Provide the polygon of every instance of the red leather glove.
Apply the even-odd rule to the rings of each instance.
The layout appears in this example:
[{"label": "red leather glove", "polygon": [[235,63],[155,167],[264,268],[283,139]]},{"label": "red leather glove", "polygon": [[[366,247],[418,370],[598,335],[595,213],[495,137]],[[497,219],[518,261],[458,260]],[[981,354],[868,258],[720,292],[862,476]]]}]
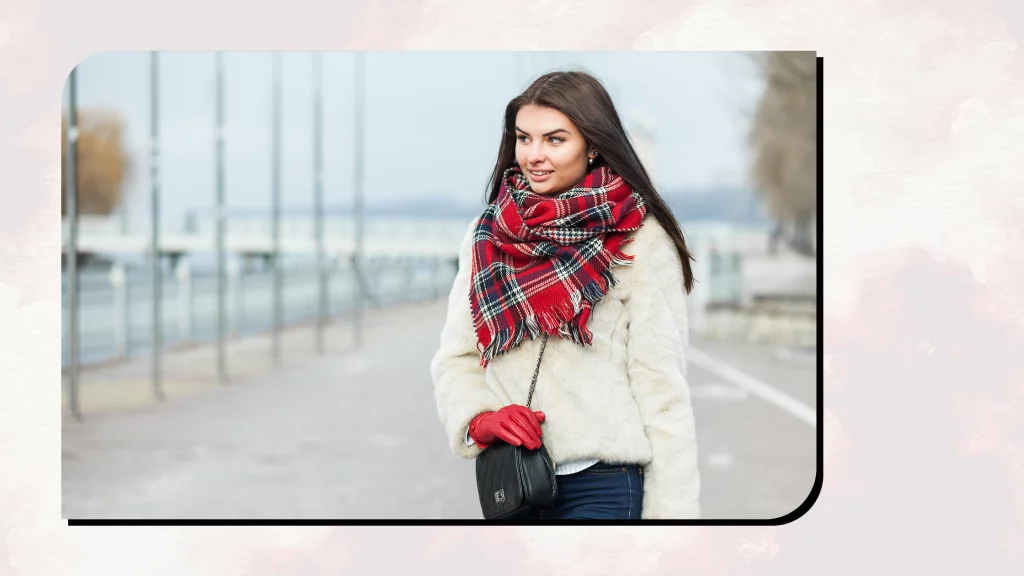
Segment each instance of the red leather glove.
[{"label": "red leather glove", "polygon": [[534,411],[524,406],[512,404],[494,412],[485,412],[478,415],[471,421],[469,428],[469,435],[481,449],[486,448],[498,440],[502,440],[510,444],[517,446],[523,445],[532,450],[538,449],[541,445],[540,437],[542,434],[540,425],[545,419],[545,414],[540,411]]}]

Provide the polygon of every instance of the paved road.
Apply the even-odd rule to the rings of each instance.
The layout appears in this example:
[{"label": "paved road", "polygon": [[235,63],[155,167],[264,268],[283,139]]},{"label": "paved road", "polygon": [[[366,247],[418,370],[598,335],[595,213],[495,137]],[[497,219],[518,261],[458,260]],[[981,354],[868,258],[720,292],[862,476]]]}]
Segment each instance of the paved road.
[{"label": "paved road", "polygon": [[[63,432],[63,517],[68,518],[426,518],[479,518],[472,462],[450,454],[436,412],[428,368],[444,313],[444,302],[369,311],[363,350],[354,350],[347,326],[329,330],[330,353],[322,357],[300,352],[295,340],[311,348],[310,331],[290,335],[285,347],[286,361],[281,370],[248,370],[228,384],[203,386],[165,403],[112,412],[88,414],[83,424],[65,420]],[[769,346],[694,341],[700,360],[691,359],[690,370],[702,470],[702,502],[705,518],[776,518],[799,506],[810,491],[815,471],[815,427],[800,417],[800,405],[815,406],[815,359],[783,354]],[[236,346],[234,366],[254,356],[260,342]],[[93,392],[88,381],[103,382],[101,370],[83,380],[83,400]],[[195,360],[171,358],[169,371]],[[209,351],[181,352],[209,361]],[[399,316],[415,329],[397,330]]]}]

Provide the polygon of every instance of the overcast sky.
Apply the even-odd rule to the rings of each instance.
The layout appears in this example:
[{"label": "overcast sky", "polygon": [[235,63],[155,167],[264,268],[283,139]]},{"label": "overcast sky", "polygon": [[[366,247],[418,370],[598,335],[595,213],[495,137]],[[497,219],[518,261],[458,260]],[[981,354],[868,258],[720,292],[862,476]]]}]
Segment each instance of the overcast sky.
[{"label": "overcast sky", "polygon": [[[746,139],[751,115],[764,86],[745,54],[702,52],[398,52],[371,52],[366,55],[365,116],[365,193],[369,207],[440,197],[457,204],[483,206],[483,192],[496,155],[504,106],[537,76],[551,69],[583,66],[604,81],[628,130],[634,118],[645,117],[654,122],[656,158],[651,175],[662,189],[700,189],[719,184],[746,186],[750,154]],[[212,208],[215,194],[215,80],[213,52],[165,52],[160,54],[160,120],[163,226],[178,230],[187,208]],[[272,70],[270,52],[227,52],[225,57],[226,148],[225,177],[228,208],[269,209],[271,196],[271,138]],[[80,109],[102,107],[116,110],[125,121],[125,143],[135,168],[126,185],[128,215],[133,228],[148,220],[148,136],[150,128],[149,52],[106,52],[90,57],[78,66],[78,101]],[[282,53],[282,192],[285,209],[313,206],[313,107],[312,52]],[[354,146],[353,52],[322,53],[324,114],[323,118],[325,198],[329,206],[350,206],[352,197]]]}]

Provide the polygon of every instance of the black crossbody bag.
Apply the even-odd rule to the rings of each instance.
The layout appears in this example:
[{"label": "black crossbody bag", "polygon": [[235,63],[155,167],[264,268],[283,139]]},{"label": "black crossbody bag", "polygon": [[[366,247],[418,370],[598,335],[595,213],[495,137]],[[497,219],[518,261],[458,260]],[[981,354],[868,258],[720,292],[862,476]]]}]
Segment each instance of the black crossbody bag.
[{"label": "black crossbody bag", "polygon": [[[552,461],[543,443],[537,450],[530,450],[524,446],[516,446],[499,440],[476,456],[476,478],[480,502],[484,518],[488,520],[513,519],[532,509],[549,506],[557,495],[557,484]],[[542,343],[526,406],[530,407],[547,338],[546,332],[542,337]]]}]

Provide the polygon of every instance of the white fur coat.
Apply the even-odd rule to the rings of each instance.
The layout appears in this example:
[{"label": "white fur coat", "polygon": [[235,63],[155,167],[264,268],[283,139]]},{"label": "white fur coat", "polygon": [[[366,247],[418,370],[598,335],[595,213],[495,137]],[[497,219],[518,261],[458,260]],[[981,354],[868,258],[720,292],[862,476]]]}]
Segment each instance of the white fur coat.
[{"label": "white fur coat", "polygon": [[[632,265],[612,267],[619,282],[594,308],[587,327],[594,334],[592,346],[584,347],[556,337],[548,337],[531,408],[545,412],[542,440],[555,463],[593,457],[608,463],[636,463],[644,466],[643,519],[699,519],[699,481],[694,420],[686,376],[687,316],[680,259],[672,241],[655,217],[649,215],[622,250],[635,256]],[[469,422],[480,412],[499,409],[508,404],[525,404],[541,341],[526,339],[515,349],[490,361],[486,369],[481,368],[469,300],[473,220],[460,248],[459,270],[449,297],[447,318],[431,368],[438,414],[456,456],[474,458],[481,450],[463,441]]]}]

